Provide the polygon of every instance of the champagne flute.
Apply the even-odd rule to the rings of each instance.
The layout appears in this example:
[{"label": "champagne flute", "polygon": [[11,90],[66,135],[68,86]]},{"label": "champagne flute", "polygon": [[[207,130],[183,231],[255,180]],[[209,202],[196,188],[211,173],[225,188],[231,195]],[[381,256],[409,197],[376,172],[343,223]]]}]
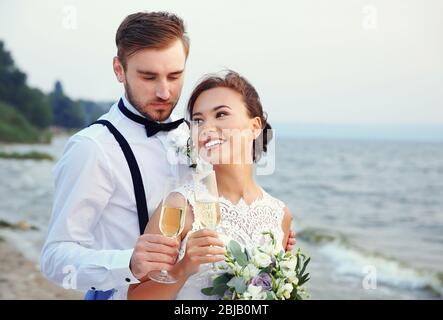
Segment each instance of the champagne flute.
[{"label": "champagne flute", "polygon": [[[184,228],[186,212],[187,202],[186,198],[180,193],[174,190],[179,187],[178,181],[173,179],[168,179],[165,184],[163,196],[162,206],[159,223],[159,228],[162,234],[165,236],[174,238],[180,235]],[[149,278],[154,281],[165,284],[172,284],[178,281],[175,277],[168,273],[167,270],[154,270],[147,274]]]},{"label": "champagne flute", "polygon": [[[215,171],[211,170],[206,172],[197,173],[193,174],[194,184],[194,198],[195,196],[194,214],[196,221],[201,227],[215,230],[220,221],[221,213],[220,215],[219,199]],[[218,271],[214,263],[212,263],[212,271]]]}]

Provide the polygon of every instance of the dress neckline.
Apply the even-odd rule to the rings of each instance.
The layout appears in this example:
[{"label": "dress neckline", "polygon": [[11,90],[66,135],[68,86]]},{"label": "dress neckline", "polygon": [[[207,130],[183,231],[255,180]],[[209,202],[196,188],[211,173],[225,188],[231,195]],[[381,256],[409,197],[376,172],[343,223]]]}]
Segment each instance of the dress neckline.
[{"label": "dress neckline", "polygon": [[245,206],[249,208],[253,207],[254,206],[258,203],[263,201],[266,197],[266,193],[264,189],[261,187],[259,187],[262,194],[251,202],[250,204],[246,203],[246,202],[243,197],[240,198],[237,203],[234,203],[230,200],[221,195],[219,196],[219,200],[226,203],[230,206],[236,207]]}]

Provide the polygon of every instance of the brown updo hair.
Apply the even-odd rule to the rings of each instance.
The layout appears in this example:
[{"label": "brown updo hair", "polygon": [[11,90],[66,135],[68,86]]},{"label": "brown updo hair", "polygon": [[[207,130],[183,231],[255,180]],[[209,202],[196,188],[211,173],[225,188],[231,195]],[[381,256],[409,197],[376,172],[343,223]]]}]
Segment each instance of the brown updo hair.
[{"label": "brown updo hair", "polygon": [[233,90],[241,95],[246,106],[248,115],[250,118],[259,117],[262,123],[262,130],[259,136],[253,141],[253,161],[255,162],[259,160],[263,152],[267,152],[267,148],[268,140],[271,140],[273,136],[271,125],[267,121],[267,114],[263,112],[263,110],[259,95],[255,89],[248,80],[241,76],[236,72],[231,70],[227,70],[225,76],[212,74],[205,76],[201,82],[196,86],[191,95],[187,105],[187,111],[190,116],[192,116],[194,105],[198,97],[205,91],[215,88],[223,87],[228,88]]}]

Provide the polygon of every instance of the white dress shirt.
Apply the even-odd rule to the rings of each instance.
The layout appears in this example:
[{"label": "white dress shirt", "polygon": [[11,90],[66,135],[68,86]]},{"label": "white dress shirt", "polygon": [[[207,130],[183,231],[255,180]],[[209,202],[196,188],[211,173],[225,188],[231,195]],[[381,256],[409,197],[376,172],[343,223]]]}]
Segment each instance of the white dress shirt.
[{"label": "white dress shirt", "polygon": [[[116,289],[113,299],[126,299],[128,284],[139,282],[131,273],[129,266],[134,247],[139,235],[139,225],[132,179],[128,165],[120,146],[107,127],[97,124],[86,128],[72,136],[65,147],[64,152],[54,169],[55,184],[53,209],[46,241],[41,254],[41,270],[46,277],[63,287],[81,290],[103,290]],[[99,119],[109,120],[127,140],[135,156],[143,179],[149,215],[151,216],[161,201],[164,178],[186,173],[188,169],[186,165],[173,166],[166,159],[166,132],[160,132],[148,139],[144,125],[132,121],[121,113],[116,102],[109,111]],[[125,106],[133,113],[142,115],[122,96]]]}]

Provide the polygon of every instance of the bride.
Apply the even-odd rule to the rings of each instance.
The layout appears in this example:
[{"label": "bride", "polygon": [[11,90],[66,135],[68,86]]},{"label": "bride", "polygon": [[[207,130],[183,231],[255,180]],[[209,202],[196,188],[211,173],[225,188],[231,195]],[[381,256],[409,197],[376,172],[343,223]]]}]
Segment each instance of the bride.
[{"label": "bride", "polygon": [[[197,123],[199,132],[198,147],[199,153],[205,153],[206,160],[212,163],[216,174],[221,216],[221,221],[216,230],[200,229],[194,224],[193,207],[193,196],[188,196],[188,206],[185,226],[180,236],[181,248],[178,261],[171,272],[178,280],[175,284],[163,284],[152,281],[147,278],[138,284],[131,285],[128,291],[128,299],[212,299],[200,293],[202,288],[210,287],[213,273],[209,264],[224,261],[224,245],[232,238],[245,247],[252,248],[260,245],[263,239],[262,232],[271,230],[284,248],[287,242],[291,225],[292,215],[283,202],[271,196],[256,183],[253,173],[253,165],[267,149],[267,140],[271,127],[266,121],[258,94],[252,85],[237,73],[230,70],[225,76],[208,76],[195,88],[190,98],[187,109],[193,123]],[[144,233],[161,233],[158,226],[161,208],[157,208]],[[182,191],[183,195],[189,195],[193,187],[190,183],[184,186]],[[263,143],[256,143],[260,138]]]}]

